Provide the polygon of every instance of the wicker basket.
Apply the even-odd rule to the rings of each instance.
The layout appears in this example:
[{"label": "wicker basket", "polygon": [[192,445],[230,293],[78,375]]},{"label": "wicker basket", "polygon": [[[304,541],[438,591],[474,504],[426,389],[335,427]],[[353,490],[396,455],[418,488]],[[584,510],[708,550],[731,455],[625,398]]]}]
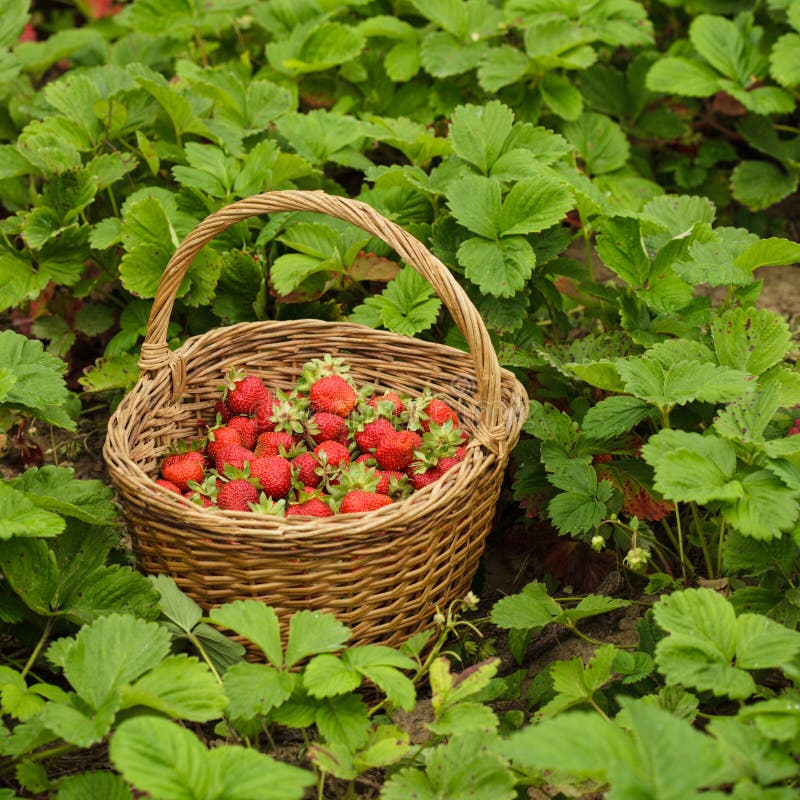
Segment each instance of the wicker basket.
[{"label": "wicker basket", "polygon": [[[429,624],[436,610],[467,593],[489,532],[509,450],[515,445],[528,408],[525,390],[509,371],[501,370],[480,315],[447,269],[416,239],[363,203],[318,192],[276,191],[236,202],[209,216],[186,237],[167,266],[153,304],[139,364],[142,375],[110,419],[104,454],[127,520],[138,565],[146,573],[168,575],[205,609],[236,599],[256,599],[275,607],[285,633],[288,616],[300,609],[331,611],[353,630],[352,642],[396,645]],[[374,512],[323,518],[294,517],[282,519],[251,513],[203,509],[155,485],[160,460],[172,440],[197,437],[199,419],[210,420],[223,378],[234,365],[262,378],[269,388],[290,388],[305,361],[328,353],[345,358],[356,382],[416,395],[427,387],[453,405],[471,437],[465,460],[431,485],[404,500]],[[471,353],[357,325],[310,320],[237,324],[194,337],[172,352],[166,346],[166,332],[176,292],[194,256],[214,236],[239,221],[255,215],[286,211],[319,212],[350,222],[383,240],[432,284],[466,338]]]}]

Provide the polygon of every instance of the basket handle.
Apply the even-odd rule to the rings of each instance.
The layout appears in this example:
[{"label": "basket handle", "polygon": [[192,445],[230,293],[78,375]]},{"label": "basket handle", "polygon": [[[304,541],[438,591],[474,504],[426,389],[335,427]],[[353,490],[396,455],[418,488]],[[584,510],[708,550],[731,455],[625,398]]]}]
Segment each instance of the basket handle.
[{"label": "basket handle", "polygon": [[498,456],[505,449],[506,431],[502,412],[500,367],[486,328],[476,308],[444,264],[413,236],[363,202],[315,191],[285,190],[262,193],[233,203],[209,215],[188,234],[172,256],[162,276],[151,310],[139,364],[140,370],[155,372],[167,367],[173,369],[173,381],[184,372],[183,365],[166,344],[167,329],[175,298],[183,278],[193,259],[206,243],[232,225],[251,216],[286,211],[305,211],[326,214],[351,223],[383,240],[430,283],[447,308],[466,341],[474,362],[480,406],[480,422],[474,438]]}]

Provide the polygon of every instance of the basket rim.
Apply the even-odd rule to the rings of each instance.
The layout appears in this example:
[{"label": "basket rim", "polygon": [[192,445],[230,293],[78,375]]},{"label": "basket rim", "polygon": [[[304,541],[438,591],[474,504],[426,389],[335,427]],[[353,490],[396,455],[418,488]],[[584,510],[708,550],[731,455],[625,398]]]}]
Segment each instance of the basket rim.
[{"label": "basket rim", "polygon": [[[504,446],[498,456],[474,437],[467,445],[467,454],[464,460],[439,480],[401,500],[373,511],[338,514],[332,517],[293,516],[288,518],[254,514],[250,512],[203,508],[158,486],[130,455],[130,437],[121,437],[126,449],[113,448],[111,435],[106,436],[103,453],[112,481],[118,485],[123,475],[139,484],[138,493],[145,492],[149,511],[158,513],[165,522],[193,523],[207,535],[229,536],[231,527],[239,527],[247,521],[246,535],[272,539],[319,537],[323,532],[335,537],[347,533],[349,541],[374,534],[378,528],[409,523],[446,501],[446,497],[455,481],[467,469],[476,481],[497,464],[505,466],[509,443],[516,443],[527,413],[527,395],[523,386],[512,372],[501,368],[502,386],[501,397],[506,423]],[[316,319],[283,321],[269,320],[237,323],[213,329],[189,338],[173,351],[175,362],[190,370],[192,356],[209,340],[230,331],[242,332],[252,328],[281,328],[293,322],[317,328],[335,327],[354,330],[360,336],[375,337],[384,341],[388,338],[425,350],[444,352],[472,366],[471,354],[448,345],[416,339],[350,322],[330,322]],[[166,406],[178,404],[172,399],[167,370],[153,376],[142,373],[109,418],[109,432],[118,426],[132,399],[143,394],[167,398]],[[257,517],[257,528],[251,527]]]}]

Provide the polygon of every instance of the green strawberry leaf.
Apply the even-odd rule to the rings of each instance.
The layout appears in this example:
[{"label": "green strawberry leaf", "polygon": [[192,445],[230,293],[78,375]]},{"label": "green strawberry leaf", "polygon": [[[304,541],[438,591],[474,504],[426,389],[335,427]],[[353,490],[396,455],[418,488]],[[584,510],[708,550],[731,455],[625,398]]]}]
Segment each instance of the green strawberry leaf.
[{"label": "green strawberry leaf", "polygon": [[537,261],[532,245],[522,236],[508,236],[497,240],[475,237],[465,240],[458,249],[457,255],[459,263],[464,267],[466,277],[484,293],[499,297],[511,297],[521,290],[533,273]]},{"label": "green strawberry leaf", "polygon": [[455,154],[476,167],[486,176],[503,151],[504,145],[512,129],[514,118],[512,110],[498,101],[491,101],[483,106],[467,105],[458,107],[452,112],[450,131],[450,136]]}]

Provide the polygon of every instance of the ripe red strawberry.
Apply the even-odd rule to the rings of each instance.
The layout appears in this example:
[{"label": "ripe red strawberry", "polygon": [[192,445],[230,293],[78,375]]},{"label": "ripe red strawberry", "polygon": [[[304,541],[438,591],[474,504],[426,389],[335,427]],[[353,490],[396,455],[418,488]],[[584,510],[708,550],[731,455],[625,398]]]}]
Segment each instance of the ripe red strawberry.
[{"label": "ripe red strawberry", "polygon": [[218,495],[217,502],[220,509],[242,511],[249,511],[249,503],[256,503],[258,500],[258,491],[256,487],[246,479],[237,479],[224,484],[220,490]]},{"label": "ripe red strawberry", "polygon": [[800,434],[800,417],[795,419],[792,425],[789,429],[786,435],[788,436],[792,436]]},{"label": "ripe red strawberry", "polygon": [[443,401],[437,398],[433,398],[428,404],[424,411],[427,418],[421,421],[423,430],[429,431],[431,423],[435,423],[441,426],[448,420],[452,421],[453,428],[459,428],[459,422],[457,414]]},{"label": "ripe red strawberry", "polygon": [[266,432],[258,436],[255,452],[257,457],[281,455],[281,447],[286,453],[298,443],[294,436],[286,432],[280,431],[274,431],[272,432]]},{"label": "ripe red strawberry", "polygon": [[180,488],[170,481],[163,479],[156,479],[155,483],[167,490],[174,493],[181,494]]},{"label": "ripe red strawberry", "polygon": [[320,461],[330,466],[342,466],[350,462],[350,454],[348,448],[339,442],[331,441],[324,441],[315,447],[314,453]]},{"label": "ripe red strawberry", "polygon": [[310,386],[309,401],[311,409],[316,412],[325,412],[332,413],[344,418],[352,412],[357,400],[357,395],[354,389],[345,379],[338,375],[328,375],[317,380]]},{"label": "ripe red strawberry", "polygon": [[231,374],[226,391],[225,402],[229,410],[234,414],[248,415],[257,404],[265,402],[269,399],[269,392],[261,380],[257,376],[249,375],[240,378],[241,373],[236,372]]},{"label": "ripe red strawberry", "polygon": [[357,431],[354,435],[355,442],[359,449],[364,453],[371,451],[378,447],[386,435],[392,434],[395,430],[389,420],[383,417],[379,418],[364,425],[363,430]]},{"label": "ripe red strawberry", "polygon": [[375,459],[374,454],[368,453],[363,453],[355,459],[354,463],[365,463],[369,466],[376,466],[377,463]]},{"label": "ripe red strawberry", "polygon": [[242,445],[242,440],[240,432],[227,426],[223,426],[209,430],[208,437],[208,443],[206,446],[206,454],[212,459],[216,459],[217,452],[224,447],[233,444]]},{"label": "ripe red strawberry", "polygon": [[252,417],[257,429],[258,434],[266,432],[272,432],[275,428],[275,423],[272,418],[275,408],[275,401],[271,394],[267,400],[257,403],[252,410]]},{"label": "ripe red strawberry", "polygon": [[228,422],[227,427],[236,431],[240,434],[241,440],[241,444],[248,449],[253,449],[255,445],[258,433],[258,428],[256,422],[248,416],[234,416]]},{"label": "ripe red strawberry", "polygon": [[238,470],[243,470],[245,462],[250,462],[256,455],[250,450],[238,444],[224,446],[217,451],[215,459],[215,465],[218,472],[224,473],[225,465],[229,465]]},{"label": "ripe red strawberry", "polygon": [[443,472],[438,466],[429,469],[421,473],[414,473],[409,476],[415,491],[419,491],[437,480],[442,476]]},{"label": "ripe red strawberry", "polygon": [[440,459],[437,466],[441,473],[443,473],[460,463],[464,460],[466,453],[466,448],[462,446],[458,448],[453,456]]},{"label": "ripe red strawberry", "polygon": [[386,416],[397,416],[405,410],[405,406],[398,394],[392,391],[388,391],[381,395],[375,395],[368,401],[368,405]]},{"label": "ripe red strawberry", "polygon": [[397,481],[402,481],[406,476],[401,471],[387,470],[378,471],[379,479],[375,492],[381,494],[389,495],[393,478]]},{"label": "ripe red strawberry", "polygon": [[279,499],[288,493],[291,486],[291,466],[288,460],[279,456],[255,457],[250,463],[250,474],[251,478],[257,479],[261,487],[268,496],[274,499]]},{"label": "ripe red strawberry", "polygon": [[187,491],[182,495],[186,498],[198,505],[204,508],[213,506],[216,504],[208,496],[195,491]]},{"label": "ripe red strawberry", "polygon": [[352,513],[370,511],[392,504],[393,500],[386,495],[358,490],[354,490],[345,495],[340,504],[340,513]]},{"label": "ripe red strawberry", "polygon": [[318,486],[322,477],[315,472],[319,465],[317,460],[312,453],[302,453],[293,459],[291,463],[293,471],[297,478],[303,485],[315,487]]},{"label": "ripe red strawberry", "polygon": [[422,443],[421,437],[412,431],[402,430],[385,436],[375,452],[376,459],[381,469],[401,471],[406,469],[414,458],[414,452]]},{"label": "ripe red strawberry", "polygon": [[333,511],[321,498],[315,497],[304,502],[291,505],[286,509],[286,516],[303,515],[321,517],[333,516]]},{"label": "ripe red strawberry", "polygon": [[327,412],[318,412],[310,417],[308,421],[307,431],[315,443],[319,443],[325,441],[335,441],[345,444],[348,436],[348,428],[343,417]]},{"label": "ripe red strawberry", "polygon": [[225,402],[220,398],[216,403],[214,409],[215,415],[219,415],[220,418],[223,423],[227,423],[233,415]]},{"label": "ripe red strawberry", "polygon": [[202,452],[195,451],[188,451],[167,456],[162,463],[161,470],[163,478],[178,487],[181,492],[187,491],[189,481],[201,482],[203,478],[205,466],[205,458]]}]

